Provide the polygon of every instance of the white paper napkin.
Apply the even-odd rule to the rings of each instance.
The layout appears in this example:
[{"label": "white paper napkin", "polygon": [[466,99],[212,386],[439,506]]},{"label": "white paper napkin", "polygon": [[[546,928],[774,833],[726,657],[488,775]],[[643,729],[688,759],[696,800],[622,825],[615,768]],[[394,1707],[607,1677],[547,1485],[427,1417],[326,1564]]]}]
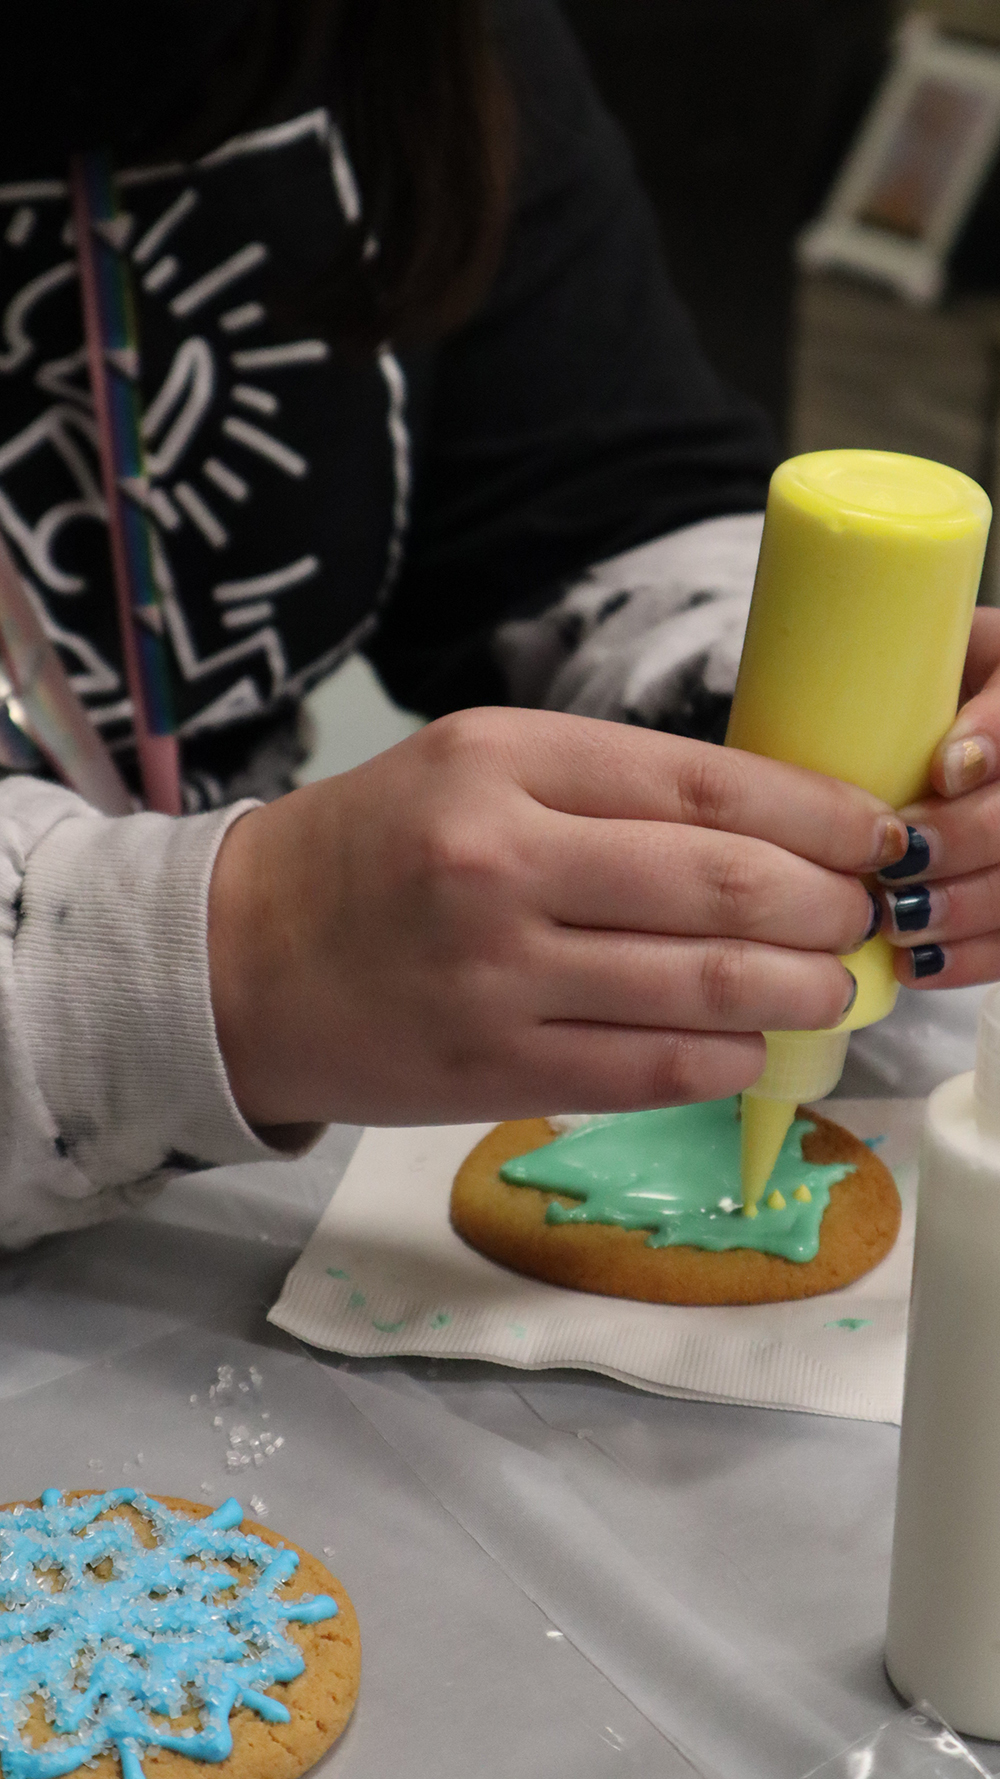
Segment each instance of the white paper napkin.
[{"label": "white paper napkin", "polygon": [[314,1346],[354,1356],[420,1355],[487,1360],[528,1369],[559,1367],[590,1369],[664,1394],[795,1409],[855,1419],[898,1422],[901,1410],[906,1321],[912,1256],[916,1153],[925,1102],[918,1100],[844,1100],[823,1108],[863,1139],[882,1139],[877,1150],[895,1174],[903,1202],[902,1232],[889,1256],[866,1277],[841,1291],[794,1303],[746,1307],[696,1308],[650,1305],[577,1292],[522,1277],[474,1252],[454,1233],[448,1219],[449,1192],[457,1166],[490,1125],[367,1130],[312,1239],[289,1275],[269,1320]]}]

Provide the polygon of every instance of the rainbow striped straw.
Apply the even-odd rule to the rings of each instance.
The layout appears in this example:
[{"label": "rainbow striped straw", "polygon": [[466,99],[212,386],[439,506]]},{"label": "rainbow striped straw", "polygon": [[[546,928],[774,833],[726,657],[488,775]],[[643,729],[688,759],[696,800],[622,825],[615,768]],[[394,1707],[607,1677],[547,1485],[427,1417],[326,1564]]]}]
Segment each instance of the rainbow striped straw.
[{"label": "rainbow striped straw", "polygon": [[155,574],[154,542],[148,517],[127,490],[149,486],[140,427],[138,384],[140,364],[135,306],[128,264],[122,251],[127,225],[120,211],[110,158],[102,151],[75,156],[71,163],[71,185],[90,379],[96,414],[102,483],[107,505],[112,564],[127,685],[132,703],[137,752],[146,801],[150,809],[180,815],[182,807],[179,754],[172,704],[169,662],[165,643],[163,606]]}]

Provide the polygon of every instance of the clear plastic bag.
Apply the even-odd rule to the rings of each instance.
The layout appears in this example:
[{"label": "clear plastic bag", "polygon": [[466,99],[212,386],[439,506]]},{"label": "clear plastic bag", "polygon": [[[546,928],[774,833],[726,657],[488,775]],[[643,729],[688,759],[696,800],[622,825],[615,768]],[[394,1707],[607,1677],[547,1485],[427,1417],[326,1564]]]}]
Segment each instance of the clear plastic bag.
[{"label": "clear plastic bag", "polygon": [[803,1779],[974,1779],[990,1779],[988,1772],[958,1735],[927,1704],[920,1704],[901,1713],[867,1737],[849,1746],[805,1775]]}]

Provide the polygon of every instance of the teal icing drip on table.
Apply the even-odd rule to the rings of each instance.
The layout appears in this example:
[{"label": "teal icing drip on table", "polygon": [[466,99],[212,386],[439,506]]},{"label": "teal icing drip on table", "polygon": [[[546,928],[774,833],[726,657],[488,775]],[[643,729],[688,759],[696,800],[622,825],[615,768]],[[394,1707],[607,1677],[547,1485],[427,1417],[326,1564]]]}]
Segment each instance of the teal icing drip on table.
[{"label": "teal icing drip on table", "polygon": [[[648,1247],[688,1244],[714,1252],[749,1247],[802,1263],[812,1259],[818,1250],[820,1225],[832,1184],[854,1171],[851,1164],[811,1164],[802,1157],[802,1136],[815,1127],[805,1119],[792,1122],[756,1219],[742,1215],[738,1100],[732,1098],[682,1107],[595,1117],[591,1122],[530,1153],[508,1161],[500,1169],[501,1178],[512,1185],[537,1187],[582,1201],[574,1206],[549,1203],[545,1221],[551,1224],[608,1224],[648,1232]],[[804,1185],[809,1195],[808,1203],[794,1196]]]},{"label": "teal icing drip on table", "polygon": [[[207,1517],[191,1519],[128,1487],[64,1504],[59,1490],[45,1490],[39,1508],[20,1507],[0,1513],[0,1765],[4,1779],[59,1779],[106,1749],[118,1752],[124,1779],[143,1779],[142,1752],[154,1746],[207,1762],[223,1761],[232,1750],[229,1713],[242,1703],[270,1722],[288,1722],[289,1710],[262,1689],[296,1678],[306,1666],[301,1651],[282,1631],[289,1621],[311,1623],[336,1616],[337,1604],[327,1595],[282,1600],[278,1591],[299,1566],[297,1553],[241,1531],[242,1508],[232,1497]],[[32,1702],[40,1695],[52,1736],[42,1747],[32,1747],[22,1736]],[[148,1521],[158,1543],[147,1549],[127,1519],[98,1517],[127,1502]],[[194,1709],[200,1713],[200,1727],[174,1731],[152,1717],[177,1717]],[[226,1566],[227,1560],[254,1568],[251,1577],[242,1577]],[[104,1581],[94,1571],[108,1560],[113,1574]]]}]

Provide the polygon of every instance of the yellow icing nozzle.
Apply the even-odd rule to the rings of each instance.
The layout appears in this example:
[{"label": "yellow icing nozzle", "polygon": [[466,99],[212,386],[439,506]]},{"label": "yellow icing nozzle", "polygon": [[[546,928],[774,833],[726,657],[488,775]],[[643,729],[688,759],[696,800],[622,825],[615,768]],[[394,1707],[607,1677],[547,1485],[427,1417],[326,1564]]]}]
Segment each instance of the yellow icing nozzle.
[{"label": "yellow icing nozzle", "polygon": [[744,1094],[741,1130],[741,1179],[744,1214],[755,1214],[759,1202],[765,1191],[796,1110],[797,1100],[750,1099]]},{"label": "yellow icing nozzle", "polygon": [[766,1033],[767,1061],[761,1077],[742,1095],[741,1154],[741,1174],[744,1215],[755,1209],[766,1188],[799,1103],[825,1097],[839,1081],[846,1057],[849,1038],[848,1031],[838,1028],[832,1030]]}]

